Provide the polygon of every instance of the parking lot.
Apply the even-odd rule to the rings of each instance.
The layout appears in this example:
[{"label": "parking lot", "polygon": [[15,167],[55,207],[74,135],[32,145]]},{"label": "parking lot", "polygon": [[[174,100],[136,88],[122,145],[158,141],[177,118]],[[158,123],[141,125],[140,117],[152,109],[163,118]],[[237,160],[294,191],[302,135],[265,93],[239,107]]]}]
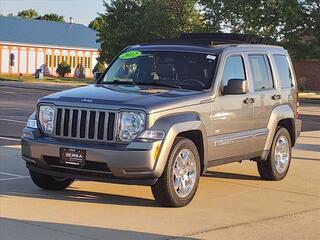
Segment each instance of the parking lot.
[{"label": "parking lot", "polygon": [[260,179],[255,163],[247,161],[211,168],[206,175],[201,178],[197,195],[189,206],[177,209],[160,207],[154,200],[149,187],[118,185],[103,183],[76,181],[66,191],[52,192],[39,189],[32,182],[20,156],[20,135],[29,115],[34,111],[38,98],[53,92],[48,90],[0,86],[0,238],[5,240],[82,239],[274,239],[320,239],[320,110],[320,104],[312,103],[302,103],[300,114],[303,121],[303,132],[294,150],[291,168],[287,177],[281,182],[264,181]]}]

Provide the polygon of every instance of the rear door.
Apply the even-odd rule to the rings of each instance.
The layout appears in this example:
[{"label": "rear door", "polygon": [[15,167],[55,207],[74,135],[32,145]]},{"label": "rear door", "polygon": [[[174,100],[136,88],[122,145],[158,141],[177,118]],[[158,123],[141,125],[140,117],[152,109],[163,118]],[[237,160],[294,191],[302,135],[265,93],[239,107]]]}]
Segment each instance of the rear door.
[{"label": "rear door", "polygon": [[252,151],[258,152],[263,150],[268,131],[267,127],[270,117],[272,111],[275,106],[279,105],[282,97],[277,85],[276,78],[273,72],[271,62],[271,56],[266,52],[256,52],[250,53],[249,51],[248,56],[249,67],[250,71],[249,76],[253,85],[253,96],[255,100],[254,105],[254,122],[253,126],[254,130],[254,145],[252,145]]}]

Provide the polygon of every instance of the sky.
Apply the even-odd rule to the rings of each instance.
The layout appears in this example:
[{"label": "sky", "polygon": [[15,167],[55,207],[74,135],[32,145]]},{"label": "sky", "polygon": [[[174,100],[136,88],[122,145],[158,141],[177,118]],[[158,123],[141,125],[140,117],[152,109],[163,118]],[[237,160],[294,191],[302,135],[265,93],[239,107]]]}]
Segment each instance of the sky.
[{"label": "sky", "polygon": [[97,16],[97,12],[104,13],[103,0],[0,0],[0,13],[4,15],[11,13],[16,15],[19,11],[32,8],[36,10],[40,15],[47,13],[55,13],[59,15],[63,15],[66,21],[68,21],[69,17],[73,17],[76,23],[87,25]]}]

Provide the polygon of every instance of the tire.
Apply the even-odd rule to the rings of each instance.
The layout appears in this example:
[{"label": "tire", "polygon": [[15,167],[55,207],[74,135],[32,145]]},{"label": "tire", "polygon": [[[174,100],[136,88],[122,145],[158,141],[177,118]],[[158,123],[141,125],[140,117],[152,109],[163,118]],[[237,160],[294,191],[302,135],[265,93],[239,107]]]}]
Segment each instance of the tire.
[{"label": "tire", "polygon": [[65,189],[73,183],[74,179],[66,178],[68,179],[59,179],[59,178],[35,172],[31,170],[29,170],[32,181],[39,187],[46,190],[63,190]]},{"label": "tire", "polygon": [[[155,184],[151,187],[153,195],[156,201],[161,205],[167,207],[181,207],[185,206],[190,203],[194,196],[196,192],[198,186],[200,175],[200,159],[198,151],[193,141],[189,139],[185,138],[177,138],[174,142],[169,155],[164,171],[162,175]],[[188,180],[184,184],[189,188],[184,188],[182,184],[184,178],[180,177],[181,172],[189,172],[187,173],[182,173],[183,176],[188,177]],[[176,190],[175,185],[179,185],[180,182],[180,186]],[[182,169],[179,171],[176,169]],[[181,168],[179,166],[184,166]],[[179,175],[179,177],[175,176]]]},{"label": "tire", "polygon": [[[287,175],[290,165],[291,161],[292,149],[291,138],[288,130],[282,127],[277,127],[275,135],[272,144],[270,152],[266,160],[257,162],[258,171],[260,175],[263,179],[268,180],[278,181],[283,179]],[[288,159],[285,161],[277,161],[276,152],[277,151],[277,143],[281,144],[285,148],[287,153],[283,154],[284,158],[278,157],[278,159]],[[286,162],[285,164],[281,162]],[[281,149],[281,147],[278,148]]]}]

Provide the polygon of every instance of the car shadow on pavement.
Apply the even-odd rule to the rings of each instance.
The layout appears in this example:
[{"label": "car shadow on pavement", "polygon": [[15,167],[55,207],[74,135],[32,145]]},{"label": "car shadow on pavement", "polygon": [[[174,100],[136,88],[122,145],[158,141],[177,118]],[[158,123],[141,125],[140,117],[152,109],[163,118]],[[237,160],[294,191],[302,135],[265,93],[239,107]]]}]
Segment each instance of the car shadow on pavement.
[{"label": "car shadow on pavement", "polygon": [[51,191],[39,189],[35,186],[31,189],[27,191],[22,188],[20,192],[19,189],[15,189],[15,191],[2,191],[0,197],[8,196],[12,196],[33,198],[54,200],[65,201],[83,202],[90,203],[104,204],[119,205],[133,206],[148,207],[160,207],[155,200],[139,197],[121,195],[98,192],[86,191],[75,188],[71,185],[68,189],[59,191]]},{"label": "car shadow on pavement", "polygon": [[202,176],[204,177],[217,178],[232,179],[249,180],[262,180],[259,176],[255,176],[242,174],[232,173],[221,172],[213,171],[208,171]]},{"label": "car shadow on pavement", "polygon": [[[128,239],[133,240],[137,239],[141,240],[154,239],[176,239],[178,236],[172,236],[141,232],[126,230],[121,230],[106,228],[96,227],[57,223],[37,221],[21,220],[10,218],[0,218],[1,230],[1,239],[12,240],[20,239],[31,240],[40,240],[47,239],[45,240],[68,239],[80,240],[89,239],[109,239],[116,240],[120,239],[123,240]],[[183,239],[192,240],[196,240],[196,238],[183,237]],[[106,219],[106,225],[108,220]]]},{"label": "car shadow on pavement", "polygon": [[[315,131],[320,130],[320,124],[314,124],[320,122],[320,116],[316,115],[300,114],[299,117],[302,121],[302,132]],[[308,124],[308,122],[310,123],[314,123],[312,124]]]}]

